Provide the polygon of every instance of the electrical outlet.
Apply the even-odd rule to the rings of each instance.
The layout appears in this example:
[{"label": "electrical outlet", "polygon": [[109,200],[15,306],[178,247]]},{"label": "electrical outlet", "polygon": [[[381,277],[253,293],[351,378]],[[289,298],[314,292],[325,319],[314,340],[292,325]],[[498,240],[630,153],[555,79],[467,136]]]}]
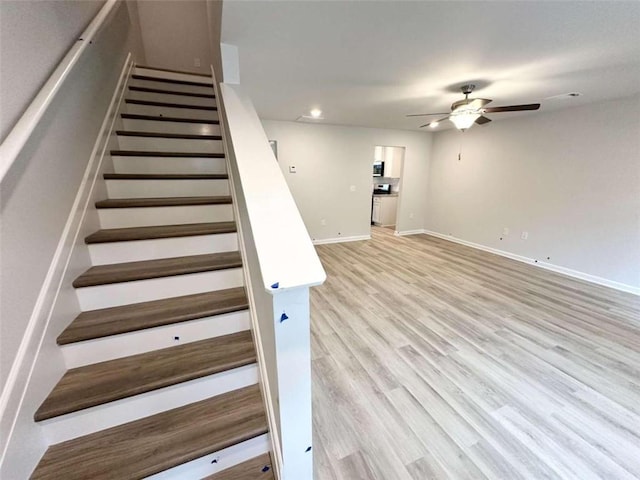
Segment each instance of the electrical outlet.
[{"label": "electrical outlet", "polygon": [[523,240],[527,240],[528,238],[528,233],[527,231],[523,231],[521,234],[521,239]]},{"label": "electrical outlet", "polygon": [[201,65],[201,63],[200,58],[196,58],[198,57],[194,58],[194,66],[196,67],[200,67]]}]

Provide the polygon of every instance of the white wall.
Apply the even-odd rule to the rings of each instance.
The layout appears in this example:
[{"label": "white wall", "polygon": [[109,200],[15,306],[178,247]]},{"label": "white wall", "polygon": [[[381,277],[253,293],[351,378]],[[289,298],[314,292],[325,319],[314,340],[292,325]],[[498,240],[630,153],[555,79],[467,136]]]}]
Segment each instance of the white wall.
[{"label": "white wall", "polygon": [[[552,264],[636,288],[640,287],[640,114],[640,96],[603,103],[498,121],[483,127],[476,126],[464,133],[448,130],[434,135],[426,208],[425,229]],[[529,232],[528,240],[521,240],[521,231]],[[502,236],[504,226],[510,229],[509,235]],[[462,139],[462,160],[457,158]]]},{"label": "white wall", "polygon": [[[397,227],[398,231],[409,231],[423,228],[427,181],[427,174],[432,135],[428,133],[393,130],[262,120],[268,139],[277,141],[279,162],[286,179],[309,233],[314,240],[366,236],[370,234],[370,221],[372,178],[371,174],[375,145],[406,147],[402,189]],[[289,165],[295,165],[296,173],[289,173]],[[349,191],[352,184],[356,188],[355,192]],[[324,218],[326,225],[321,225]]]},{"label": "white wall", "polygon": [[[68,222],[98,135],[128,53],[135,48],[134,33],[127,6],[123,1],[114,10],[104,27],[74,67],[0,185],[1,240],[0,245],[0,378],[2,385],[0,400],[0,478],[27,478],[46,446],[42,433],[33,420],[33,412],[64,371],[64,362],[54,339],[80,310],[70,284],[72,279],[89,265],[83,231],[76,242],[86,249],[70,263],[64,283],[58,282],[64,271],[66,256],[76,238],[65,229]],[[39,2],[27,2],[12,19],[19,28],[28,31],[48,23],[63,31],[66,27],[63,15],[55,16]],[[42,39],[35,35],[21,44],[2,45],[16,57],[28,58],[31,52],[40,48]],[[73,9],[77,3],[68,2],[67,8]],[[58,285],[62,285],[57,300]]]},{"label": "white wall", "polygon": [[[198,72],[210,74],[214,50],[210,44],[211,38],[209,30],[209,24],[214,16],[214,9],[208,9],[205,0],[166,0],[161,1],[153,0],[138,0],[138,10],[146,61],[149,66]],[[194,64],[194,58],[200,58],[200,68]]]},{"label": "white wall", "polygon": [[[2,219],[0,295],[0,385],[4,383],[23,335],[37,296],[71,206],[129,47],[130,24],[127,10],[123,3],[112,21],[112,29],[100,37],[102,41],[87,49],[84,55],[36,129],[31,141],[26,146],[3,181],[0,190],[0,210]],[[53,12],[41,2],[24,2],[22,6],[6,9],[3,2],[3,21],[19,26],[18,30],[35,31],[47,24],[52,29],[76,34],[77,26],[65,24],[65,18],[75,19],[76,2],[64,2],[68,12],[59,7]],[[3,43],[3,58],[26,58],[49,42],[36,34],[32,37],[22,37],[23,42]],[[26,88],[15,86],[9,93],[24,97]],[[11,62],[23,75],[28,84],[28,71]],[[47,72],[43,71],[41,81],[46,80]],[[49,55],[56,55],[52,48]]]},{"label": "white wall", "polygon": [[[104,3],[104,0],[92,0],[80,2],[73,0],[64,0],[52,2],[3,1],[0,13],[0,139],[4,139],[62,58]],[[24,27],[28,22],[29,28]]]}]

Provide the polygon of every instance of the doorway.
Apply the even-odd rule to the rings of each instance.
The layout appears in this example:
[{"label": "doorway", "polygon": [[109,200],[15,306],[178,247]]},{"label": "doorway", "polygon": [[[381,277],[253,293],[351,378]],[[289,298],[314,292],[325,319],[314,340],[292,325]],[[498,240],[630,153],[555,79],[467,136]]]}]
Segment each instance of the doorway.
[{"label": "doorway", "polygon": [[400,199],[402,192],[402,179],[404,167],[405,147],[376,145],[373,152],[371,218],[371,225],[389,229],[396,231]]}]

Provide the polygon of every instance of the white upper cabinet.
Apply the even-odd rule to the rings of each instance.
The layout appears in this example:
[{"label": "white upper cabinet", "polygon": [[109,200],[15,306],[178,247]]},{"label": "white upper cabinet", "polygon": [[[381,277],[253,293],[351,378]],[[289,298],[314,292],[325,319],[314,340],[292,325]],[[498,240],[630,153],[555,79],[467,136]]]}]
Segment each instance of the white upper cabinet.
[{"label": "white upper cabinet", "polygon": [[400,178],[402,166],[404,149],[396,147],[380,147],[383,151],[384,163],[384,176],[394,178]]}]

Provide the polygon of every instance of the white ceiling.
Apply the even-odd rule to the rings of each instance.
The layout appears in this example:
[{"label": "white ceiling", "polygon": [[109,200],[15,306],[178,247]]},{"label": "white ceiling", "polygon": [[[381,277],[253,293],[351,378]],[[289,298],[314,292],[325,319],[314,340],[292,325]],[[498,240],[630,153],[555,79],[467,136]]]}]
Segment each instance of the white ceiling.
[{"label": "white ceiling", "polygon": [[[404,118],[407,113],[448,112],[451,103],[462,98],[457,87],[470,81],[481,86],[473,96],[493,99],[492,106],[542,102],[541,112],[626,96],[640,92],[640,2],[516,1],[508,2],[346,1],[266,1],[224,0],[221,41],[239,46],[241,81],[252,97],[261,118],[294,120],[314,107],[322,108],[326,123],[388,128],[415,129],[428,120]],[[574,99],[548,99],[574,90],[584,95]],[[523,113],[488,114],[494,121]]]}]

